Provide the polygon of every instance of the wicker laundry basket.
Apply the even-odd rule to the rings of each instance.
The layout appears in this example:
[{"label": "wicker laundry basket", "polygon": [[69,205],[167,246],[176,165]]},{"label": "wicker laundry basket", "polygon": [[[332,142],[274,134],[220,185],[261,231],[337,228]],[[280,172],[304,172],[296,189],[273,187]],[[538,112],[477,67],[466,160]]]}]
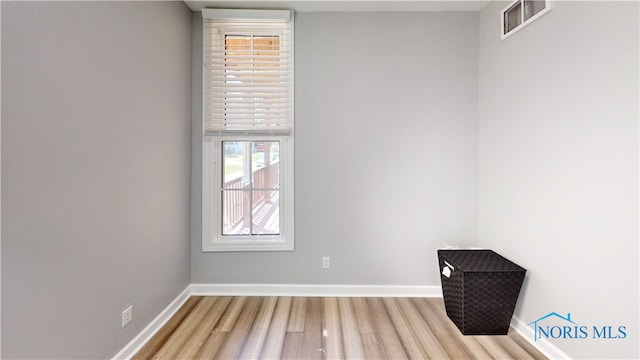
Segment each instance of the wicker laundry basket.
[{"label": "wicker laundry basket", "polygon": [[464,335],[507,335],[516,302],[524,279],[526,270],[491,250],[438,250],[438,255],[442,288],[447,315],[456,325]]}]

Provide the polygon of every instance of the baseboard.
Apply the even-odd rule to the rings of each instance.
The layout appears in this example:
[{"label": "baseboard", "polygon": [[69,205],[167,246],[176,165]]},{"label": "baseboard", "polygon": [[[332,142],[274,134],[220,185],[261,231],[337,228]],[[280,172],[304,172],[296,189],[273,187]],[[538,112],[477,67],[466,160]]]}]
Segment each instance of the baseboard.
[{"label": "baseboard", "polygon": [[547,358],[552,359],[572,359],[567,354],[562,351],[552,343],[546,339],[539,339],[536,341],[534,341],[534,330],[530,327],[524,322],[514,316],[511,322],[511,327],[533,346],[544,354]]},{"label": "baseboard", "polygon": [[442,297],[442,291],[440,286],[408,286],[386,285],[313,285],[291,284],[191,284],[192,295],[213,296],[291,296],[354,297]]},{"label": "baseboard", "polygon": [[119,352],[112,358],[113,360],[130,359],[152,338],[189,298],[191,295],[191,285],[189,285],[153,320],[135,337]]}]

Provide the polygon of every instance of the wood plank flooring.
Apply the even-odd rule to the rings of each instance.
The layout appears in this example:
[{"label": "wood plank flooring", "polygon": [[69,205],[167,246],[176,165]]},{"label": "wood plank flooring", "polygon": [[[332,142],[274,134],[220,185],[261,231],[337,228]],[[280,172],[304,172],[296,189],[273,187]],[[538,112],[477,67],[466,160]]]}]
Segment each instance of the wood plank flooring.
[{"label": "wood plank flooring", "polygon": [[194,297],[190,298],[156,335],[134,356],[133,360],[154,359],[415,359],[546,359],[543,355],[512,329],[507,336],[463,336],[446,315],[442,298],[349,298],[287,297]]}]

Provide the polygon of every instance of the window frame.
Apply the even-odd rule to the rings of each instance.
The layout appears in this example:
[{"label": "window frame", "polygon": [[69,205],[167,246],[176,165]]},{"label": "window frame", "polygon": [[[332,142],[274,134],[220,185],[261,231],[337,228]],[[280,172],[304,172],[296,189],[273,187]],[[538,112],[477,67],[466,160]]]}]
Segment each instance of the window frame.
[{"label": "window frame", "polygon": [[[294,251],[293,171],[293,140],[292,136],[247,135],[245,136],[205,136],[203,142],[203,252],[231,251]],[[222,202],[222,154],[222,141],[280,141],[280,154],[279,152],[280,182],[279,189],[280,235],[222,235],[223,221],[221,214]]]},{"label": "window frame", "polygon": [[[289,34],[290,38],[289,51],[289,127],[284,132],[280,129],[273,131],[262,128],[257,130],[237,129],[232,128],[213,131],[206,131],[206,69],[206,55],[203,51],[202,116],[202,252],[278,251],[291,251],[295,250],[294,241],[294,121],[293,97],[294,91],[293,84],[294,64],[293,13],[287,11],[290,15],[289,20]],[[279,235],[223,235],[222,195],[223,177],[222,160],[223,152],[222,141],[280,141],[279,160],[280,183],[279,190],[279,217],[280,224]],[[257,22],[263,22],[272,18],[282,18],[286,11],[204,9],[203,18],[215,12],[216,18],[221,19],[228,18],[232,21],[240,19],[245,24],[253,19]],[[203,19],[203,50],[205,46],[206,34],[205,19]],[[269,32],[255,32],[251,34],[255,36],[269,35]]]}]

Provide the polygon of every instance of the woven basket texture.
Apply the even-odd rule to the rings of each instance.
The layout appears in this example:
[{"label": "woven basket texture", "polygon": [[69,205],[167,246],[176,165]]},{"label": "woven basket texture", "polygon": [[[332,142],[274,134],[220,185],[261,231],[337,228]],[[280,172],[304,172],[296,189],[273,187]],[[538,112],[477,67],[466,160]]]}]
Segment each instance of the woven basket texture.
[{"label": "woven basket texture", "polygon": [[[464,335],[507,335],[511,319],[524,278],[526,270],[491,250],[439,250],[438,255],[440,267],[440,274],[446,311],[448,316]],[[453,267],[450,277],[442,275],[442,269],[448,266],[445,261]]]}]

